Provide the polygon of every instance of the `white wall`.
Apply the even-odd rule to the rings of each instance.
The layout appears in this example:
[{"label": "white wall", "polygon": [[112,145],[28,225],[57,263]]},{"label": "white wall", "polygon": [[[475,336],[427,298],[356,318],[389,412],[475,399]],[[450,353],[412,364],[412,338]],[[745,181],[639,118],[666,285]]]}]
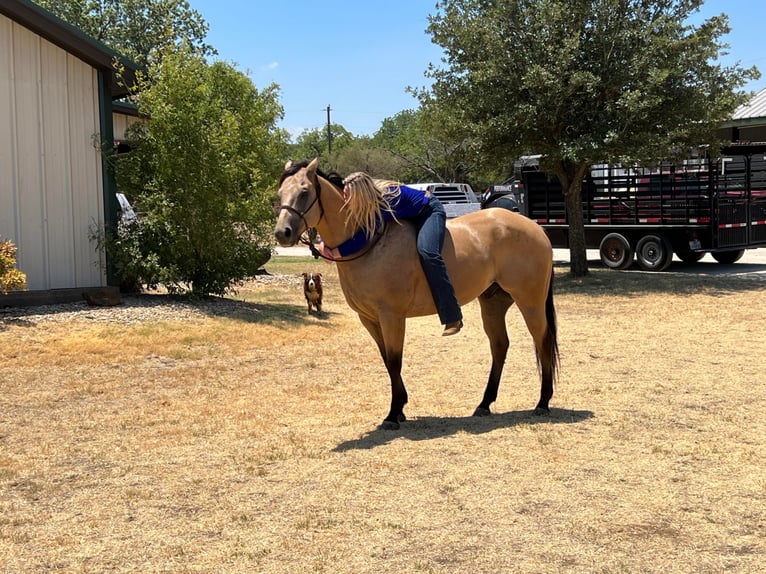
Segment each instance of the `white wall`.
[{"label": "white wall", "polygon": [[13,240],[17,247],[18,268],[27,275],[29,290],[92,287],[105,285],[100,255],[88,237],[91,225],[103,226],[102,167],[100,153],[94,144],[99,132],[98,74],[94,68],[0,14],[0,237]]},{"label": "white wall", "polygon": [[115,111],[113,114],[113,135],[115,140],[118,141],[125,138],[125,132],[127,131],[128,127],[143,120],[136,116],[120,113]]}]

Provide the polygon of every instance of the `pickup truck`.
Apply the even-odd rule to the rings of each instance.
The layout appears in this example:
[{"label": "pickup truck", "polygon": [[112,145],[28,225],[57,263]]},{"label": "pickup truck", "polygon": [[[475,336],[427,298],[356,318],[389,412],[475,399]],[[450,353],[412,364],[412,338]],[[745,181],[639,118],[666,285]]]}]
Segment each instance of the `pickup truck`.
[{"label": "pickup truck", "polygon": [[470,185],[465,183],[421,183],[407,184],[407,186],[424,191],[438,198],[444,206],[448,218],[453,218],[474,211],[478,211],[481,207],[481,203]]}]

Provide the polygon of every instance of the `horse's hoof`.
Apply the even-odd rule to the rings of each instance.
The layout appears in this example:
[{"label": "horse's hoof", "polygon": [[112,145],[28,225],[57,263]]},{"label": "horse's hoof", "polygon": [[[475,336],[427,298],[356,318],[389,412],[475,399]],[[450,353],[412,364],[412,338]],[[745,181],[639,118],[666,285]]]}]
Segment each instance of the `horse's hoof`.
[{"label": "horse's hoof", "polygon": [[407,419],[404,413],[400,413],[397,417],[398,422],[405,422]]},{"label": "horse's hoof", "polygon": [[379,428],[383,430],[399,430],[400,426],[399,422],[390,421],[388,420],[384,420],[381,424]]},{"label": "horse's hoof", "polygon": [[479,417],[483,417],[490,416],[492,413],[490,409],[481,407],[477,407],[474,412],[472,416]]},{"label": "horse's hoof", "polygon": [[550,410],[546,408],[540,407],[536,407],[533,412],[532,414],[535,416],[549,416],[550,414]]}]

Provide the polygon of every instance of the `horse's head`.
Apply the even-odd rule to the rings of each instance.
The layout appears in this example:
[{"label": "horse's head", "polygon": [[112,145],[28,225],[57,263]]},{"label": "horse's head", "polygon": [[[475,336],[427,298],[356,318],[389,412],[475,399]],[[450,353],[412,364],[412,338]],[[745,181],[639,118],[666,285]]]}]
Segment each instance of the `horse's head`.
[{"label": "horse's head", "polygon": [[322,215],[322,208],[320,200],[321,187],[318,178],[317,171],[318,159],[316,158],[310,162],[304,162],[296,163],[288,161],[281,179],[278,195],[280,205],[275,228],[275,236],[278,243],[282,246],[292,246],[296,244],[303,233],[311,227],[316,226]]}]

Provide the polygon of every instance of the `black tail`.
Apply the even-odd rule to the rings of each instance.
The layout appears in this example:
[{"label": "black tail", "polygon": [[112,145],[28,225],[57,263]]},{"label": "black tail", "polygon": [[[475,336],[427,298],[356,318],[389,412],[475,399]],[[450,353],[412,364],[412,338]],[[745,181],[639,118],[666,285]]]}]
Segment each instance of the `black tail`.
[{"label": "black tail", "polygon": [[548,354],[551,362],[550,366],[553,380],[555,381],[559,365],[559,353],[557,335],[557,322],[553,294],[554,272],[552,268],[551,273],[546,301],[546,317],[548,329],[544,344],[547,346]]}]

